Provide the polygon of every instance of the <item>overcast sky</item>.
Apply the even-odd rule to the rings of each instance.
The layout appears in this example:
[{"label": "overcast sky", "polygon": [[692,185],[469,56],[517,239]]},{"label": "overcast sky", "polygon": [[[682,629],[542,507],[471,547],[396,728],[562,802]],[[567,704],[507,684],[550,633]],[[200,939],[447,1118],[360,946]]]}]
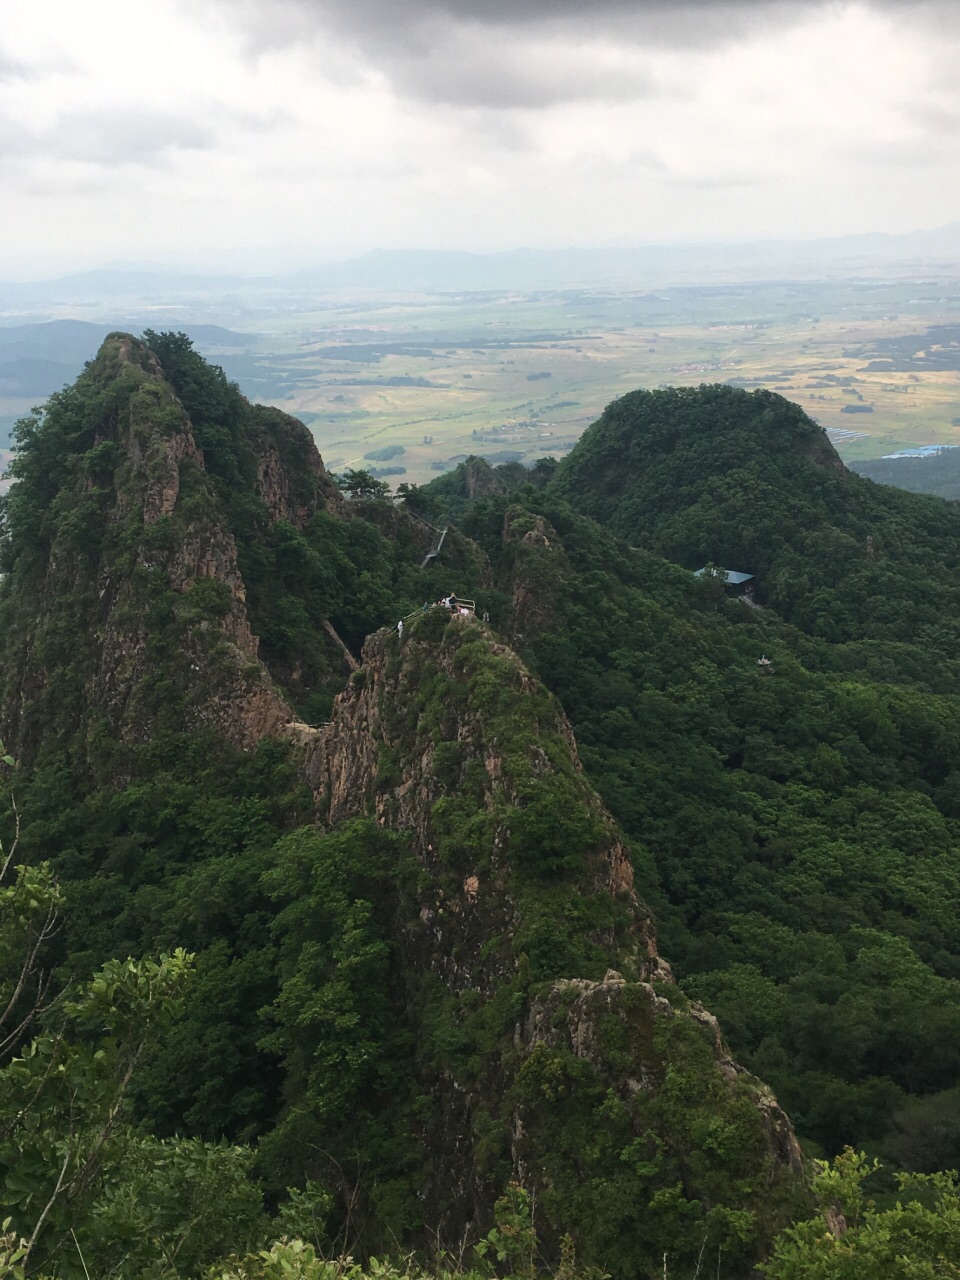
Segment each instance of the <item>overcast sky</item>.
[{"label": "overcast sky", "polygon": [[932,227],[960,219],[960,9],[956,0],[921,5],[885,0],[851,4],[795,0],[284,0],[0,0],[0,272],[5,276],[127,259],[266,266],[270,245],[309,262],[379,246],[481,249],[680,240],[787,238]]}]

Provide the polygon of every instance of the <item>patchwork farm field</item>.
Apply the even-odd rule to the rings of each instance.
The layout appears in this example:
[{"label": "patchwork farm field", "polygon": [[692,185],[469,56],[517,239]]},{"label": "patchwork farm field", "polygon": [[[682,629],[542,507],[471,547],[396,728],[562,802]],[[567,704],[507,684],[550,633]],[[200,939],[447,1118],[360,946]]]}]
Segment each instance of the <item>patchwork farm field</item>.
[{"label": "patchwork farm field", "polygon": [[[633,389],[710,382],[774,389],[797,403],[826,428],[848,462],[866,461],[911,447],[960,443],[960,269],[951,267],[933,279],[916,277],[747,282],[616,290],[608,286],[532,292],[420,293],[320,293],[314,290],[204,299],[185,297],[153,310],[134,297],[118,317],[116,299],[106,299],[84,312],[88,332],[69,332],[56,350],[40,324],[29,335],[60,374],[48,376],[49,390],[75,377],[110,328],[175,328],[189,333],[207,358],[219,363],[250,399],[274,404],[302,418],[314,434],[328,467],[336,471],[363,466],[392,484],[424,482],[473,452],[500,463],[564,454],[611,400]],[[14,421],[45,397],[36,381],[47,368],[43,360],[23,360],[0,384],[0,450],[6,447]]]},{"label": "patchwork farm field", "polygon": [[530,295],[474,295],[344,303],[290,315],[243,356],[223,352],[222,364],[251,397],[271,402],[307,421],[331,470],[364,466],[391,482],[423,482],[472,452],[499,461],[530,461],[568,451],[609,401],[632,389],[709,382],[774,389],[797,403],[826,428],[843,456],[853,462],[916,446],[960,443],[960,289],[898,281],[690,288],[631,295],[584,291]]}]

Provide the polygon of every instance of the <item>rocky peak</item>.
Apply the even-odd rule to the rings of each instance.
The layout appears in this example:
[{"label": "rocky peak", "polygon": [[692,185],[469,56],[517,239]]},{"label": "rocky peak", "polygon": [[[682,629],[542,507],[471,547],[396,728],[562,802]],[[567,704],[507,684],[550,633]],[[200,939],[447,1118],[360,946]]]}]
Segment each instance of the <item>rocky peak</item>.
[{"label": "rocky peak", "polygon": [[[6,588],[7,605],[33,620],[16,631],[17,654],[8,654],[2,733],[27,763],[50,722],[85,738],[88,725],[105,722],[117,740],[147,741],[160,718],[175,715],[185,727],[212,726],[234,744],[247,748],[290,716],[259,659],[259,643],[250,626],[236,544],[211,487],[189,416],[165,377],[157,356],[139,339],[120,333],[109,336],[77,384],[53,399],[43,421],[24,442],[12,496],[12,570]],[[32,459],[57,446],[58,484],[40,483]],[[150,675],[162,663],[168,695],[158,699]],[[64,618],[82,642],[63,648]],[[68,705],[58,691],[66,679],[73,692]]]},{"label": "rocky peak", "polygon": [[471,499],[488,497],[505,492],[506,487],[493,468],[484,459],[477,457],[470,457],[463,463],[463,479],[467,497]]},{"label": "rocky peak", "polygon": [[502,539],[505,544],[519,539],[527,545],[538,546],[546,549],[558,541],[558,535],[541,515],[531,515],[522,508],[508,508],[504,516]]},{"label": "rocky peak", "polygon": [[[94,438],[97,444],[113,438],[123,451],[129,465],[130,479],[123,492],[117,491],[118,505],[122,510],[134,504],[143,508],[143,524],[148,527],[174,511],[179,493],[181,464],[189,459],[202,469],[202,455],[196,443],[189,418],[175,400],[156,357],[144,343],[127,334],[109,335],[102,346],[91,371],[92,378],[103,387],[110,382],[130,385],[124,412],[106,417]],[[159,408],[168,410],[163,430],[156,430]]]},{"label": "rocky peak", "polygon": [[512,636],[517,642],[546,630],[553,621],[553,598],[556,587],[563,576],[564,557],[561,539],[549,523],[540,515],[533,514],[522,507],[511,507],[505,512],[501,535],[503,544],[512,550],[512,607],[511,626]]},{"label": "rocky peak", "polygon": [[[466,930],[458,945],[460,981],[492,990],[502,979],[503,957],[492,954],[485,939],[471,956],[467,949],[472,920],[491,909],[515,924],[523,890],[516,872],[517,852],[576,863],[581,892],[603,895],[621,904],[618,961],[645,978],[667,972],[657,956],[650,915],[635,896],[631,861],[621,836],[583,776],[571,728],[559,704],[524,667],[518,656],[474,617],[452,616],[434,608],[409,625],[401,641],[393,631],[376,632],[365,644],[361,667],[335,702],[329,726],[317,735],[310,754],[310,778],[331,827],[365,813],[413,836],[419,862],[434,876],[434,889],[420,904],[424,918],[449,915],[451,928]],[[542,852],[518,815],[534,813],[556,845],[582,837],[587,847]],[[482,813],[483,838],[463,839],[459,827],[467,790],[473,828]],[[572,825],[553,807],[564,802],[572,809]],[[605,946],[614,938],[608,927],[596,935]]]},{"label": "rocky peak", "polygon": [[[362,661],[323,730],[296,729],[325,827],[364,815],[407,836],[418,874],[398,916],[397,949],[411,994],[432,974],[437,999],[467,1038],[479,1026],[485,1047],[471,1075],[419,1058],[432,1115],[424,1120],[424,1202],[438,1207],[430,1229],[451,1246],[469,1225],[488,1221],[491,1203],[511,1175],[542,1194],[542,1235],[572,1230],[589,1257],[599,1243],[598,1224],[570,1213],[582,1178],[625,1178],[626,1149],[645,1151],[666,1180],[692,1198],[702,1197],[727,1157],[688,1150],[692,1126],[725,1115],[750,1149],[751,1184],[728,1194],[727,1207],[753,1211],[764,1201],[771,1223],[782,1221],[786,1203],[800,1193],[801,1157],[789,1122],[768,1090],[733,1062],[713,1017],[675,990],[669,968],[657,953],[651,914],[635,893],[629,849],[582,773],[572,732],[560,707],[517,657],[479,621],[433,609],[408,622],[403,635],[384,630],[368,638]],[[692,1092],[688,1114],[672,1112],[665,1081],[683,1076]],[[489,1021],[507,991],[515,1011],[492,1036]],[[641,1179],[634,1188],[629,1233],[652,1186]],[[589,1134],[594,1158],[571,1143],[567,1120]],[[501,1161],[493,1175],[488,1152],[500,1142]],[[416,1042],[430,1036],[413,1028]]]},{"label": "rocky peak", "polygon": [[311,433],[299,420],[277,410],[256,406],[255,428],[251,434],[251,443],[257,456],[256,494],[264,504],[271,522],[283,520],[302,530],[320,508],[344,519],[349,513],[349,507],[324,465]]}]

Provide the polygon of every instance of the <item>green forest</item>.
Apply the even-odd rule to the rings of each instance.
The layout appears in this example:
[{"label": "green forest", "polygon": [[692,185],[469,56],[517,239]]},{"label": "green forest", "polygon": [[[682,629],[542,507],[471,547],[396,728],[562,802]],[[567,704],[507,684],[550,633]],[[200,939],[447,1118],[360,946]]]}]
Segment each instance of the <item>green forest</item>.
[{"label": "green forest", "polygon": [[[0,1275],[74,1278],[499,1277],[898,1277],[960,1275],[960,850],[960,510],[940,498],[897,491],[846,471],[821,429],[781,396],[718,386],[632,393],[614,402],[563,461],[494,469],[474,458],[425,487],[388,487],[360,471],[335,484],[301,423],[247,399],[179,333],[111,336],[77,381],[19,424],[0,542],[0,837]],[[701,567],[753,575],[742,597]],[[474,617],[435,604],[450,592],[477,602]]]},{"label": "green forest", "polygon": [[945,446],[929,452],[918,450],[912,455],[906,450],[904,454],[862,461],[856,465],[857,472],[879,483],[895,486],[913,492],[932,494],[954,501],[960,496],[960,461],[953,446]]}]

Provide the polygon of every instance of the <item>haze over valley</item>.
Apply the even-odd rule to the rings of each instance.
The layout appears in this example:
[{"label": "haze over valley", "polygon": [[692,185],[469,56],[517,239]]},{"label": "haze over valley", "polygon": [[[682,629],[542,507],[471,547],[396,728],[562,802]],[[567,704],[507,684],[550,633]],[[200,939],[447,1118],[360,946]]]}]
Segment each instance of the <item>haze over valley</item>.
[{"label": "haze over valley", "polygon": [[173,327],[184,330],[252,399],[276,405],[306,422],[331,469],[388,467],[394,482],[420,483],[470,454],[527,464],[568,450],[613,397],[635,388],[717,382],[778,390],[827,429],[844,459],[854,464],[903,450],[955,444],[960,416],[960,233],[947,228],[940,236],[857,242],[507,254],[382,253],[308,272],[276,277],[190,276],[161,271],[110,271],[0,288],[0,428],[8,433],[19,415],[76,375],[110,330]]}]

